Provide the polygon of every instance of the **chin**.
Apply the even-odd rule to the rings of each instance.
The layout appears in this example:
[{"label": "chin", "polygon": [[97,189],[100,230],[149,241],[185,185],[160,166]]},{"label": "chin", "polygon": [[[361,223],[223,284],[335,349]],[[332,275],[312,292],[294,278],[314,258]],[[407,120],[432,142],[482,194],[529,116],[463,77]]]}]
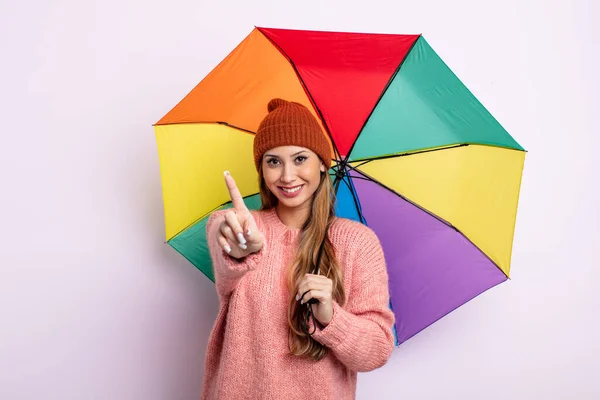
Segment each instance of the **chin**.
[{"label": "chin", "polygon": [[293,199],[282,197],[284,198],[278,197],[278,202],[283,206],[287,208],[296,208],[302,206],[308,200],[303,197],[293,198]]}]

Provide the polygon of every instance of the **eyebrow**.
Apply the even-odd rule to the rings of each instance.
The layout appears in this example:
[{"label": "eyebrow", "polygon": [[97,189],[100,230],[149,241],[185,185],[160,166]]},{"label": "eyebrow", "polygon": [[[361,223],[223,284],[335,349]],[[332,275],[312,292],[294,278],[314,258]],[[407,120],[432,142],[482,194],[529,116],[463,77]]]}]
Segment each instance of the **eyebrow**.
[{"label": "eyebrow", "polygon": [[[295,153],[291,155],[293,157],[302,153],[305,153],[306,151],[307,150],[302,150],[300,151]],[[267,156],[274,157],[279,157],[279,156],[267,153],[267,154],[264,155],[264,157],[269,157]]]}]

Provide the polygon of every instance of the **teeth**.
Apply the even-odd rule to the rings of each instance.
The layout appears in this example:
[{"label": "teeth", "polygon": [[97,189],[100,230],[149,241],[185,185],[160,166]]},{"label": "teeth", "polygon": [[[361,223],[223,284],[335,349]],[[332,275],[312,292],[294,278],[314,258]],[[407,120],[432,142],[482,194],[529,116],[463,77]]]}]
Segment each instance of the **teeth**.
[{"label": "teeth", "polygon": [[299,189],[300,191],[301,186],[297,186],[299,187],[291,188],[293,189],[282,188],[282,190],[288,193],[293,193],[298,191]]}]

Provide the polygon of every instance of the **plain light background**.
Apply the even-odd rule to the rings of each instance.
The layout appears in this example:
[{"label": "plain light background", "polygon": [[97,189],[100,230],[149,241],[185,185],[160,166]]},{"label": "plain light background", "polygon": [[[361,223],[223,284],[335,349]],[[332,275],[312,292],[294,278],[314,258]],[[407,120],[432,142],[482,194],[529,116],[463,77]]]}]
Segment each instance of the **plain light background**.
[{"label": "plain light background", "polygon": [[152,124],[164,115],[256,26],[391,33],[421,33],[459,77],[529,153],[526,158],[513,253],[511,280],[486,292],[397,348],[386,367],[359,376],[358,399],[600,399],[600,255],[600,205],[598,140],[600,28],[591,25],[600,14],[599,2],[546,0],[364,1],[158,1],[124,0],[84,1],[67,0],[29,1],[3,0],[0,4],[0,113],[2,121],[0,156],[0,399],[50,399],[183,400],[199,398],[206,344],[218,307],[213,284],[164,242],[164,225],[158,159]]}]

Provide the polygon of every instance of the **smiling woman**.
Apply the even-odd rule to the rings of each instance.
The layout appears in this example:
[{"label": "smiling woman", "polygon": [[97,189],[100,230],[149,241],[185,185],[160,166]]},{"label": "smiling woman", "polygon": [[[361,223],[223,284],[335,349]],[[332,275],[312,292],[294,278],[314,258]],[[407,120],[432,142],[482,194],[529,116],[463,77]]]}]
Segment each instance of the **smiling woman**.
[{"label": "smiling woman", "polygon": [[332,182],[328,174],[332,159],[331,147],[317,121],[304,105],[274,98],[268,105],[268,114],[261,123],[254,139],[254,159],[259,178],[261,209],[253,212],[248,209],[232,176],[226,172],[225,180],[234,210],[220,210],[211,215],[206,229],[221,308],[209,340],[202,399],[275,398],[308,398],[355,399],[357,372],[373,370],[384,365],[391,355],[394,344],[393,327],[395,317],[389,306],[388,276],[382,248],[376,235],[365,225],[335,216]]},{"label": "smiling woman", "polygon": [[307,214],[310,207],[310,201],[320,182],[321,175],[326,171],[325,165],[314,152],[309,149],[295,146],[282,146],[270,150],[263,158],[262,171],[262,176],[268,189],[277,197],[279,204],[280,218],[288,210],[301,207]]}]

